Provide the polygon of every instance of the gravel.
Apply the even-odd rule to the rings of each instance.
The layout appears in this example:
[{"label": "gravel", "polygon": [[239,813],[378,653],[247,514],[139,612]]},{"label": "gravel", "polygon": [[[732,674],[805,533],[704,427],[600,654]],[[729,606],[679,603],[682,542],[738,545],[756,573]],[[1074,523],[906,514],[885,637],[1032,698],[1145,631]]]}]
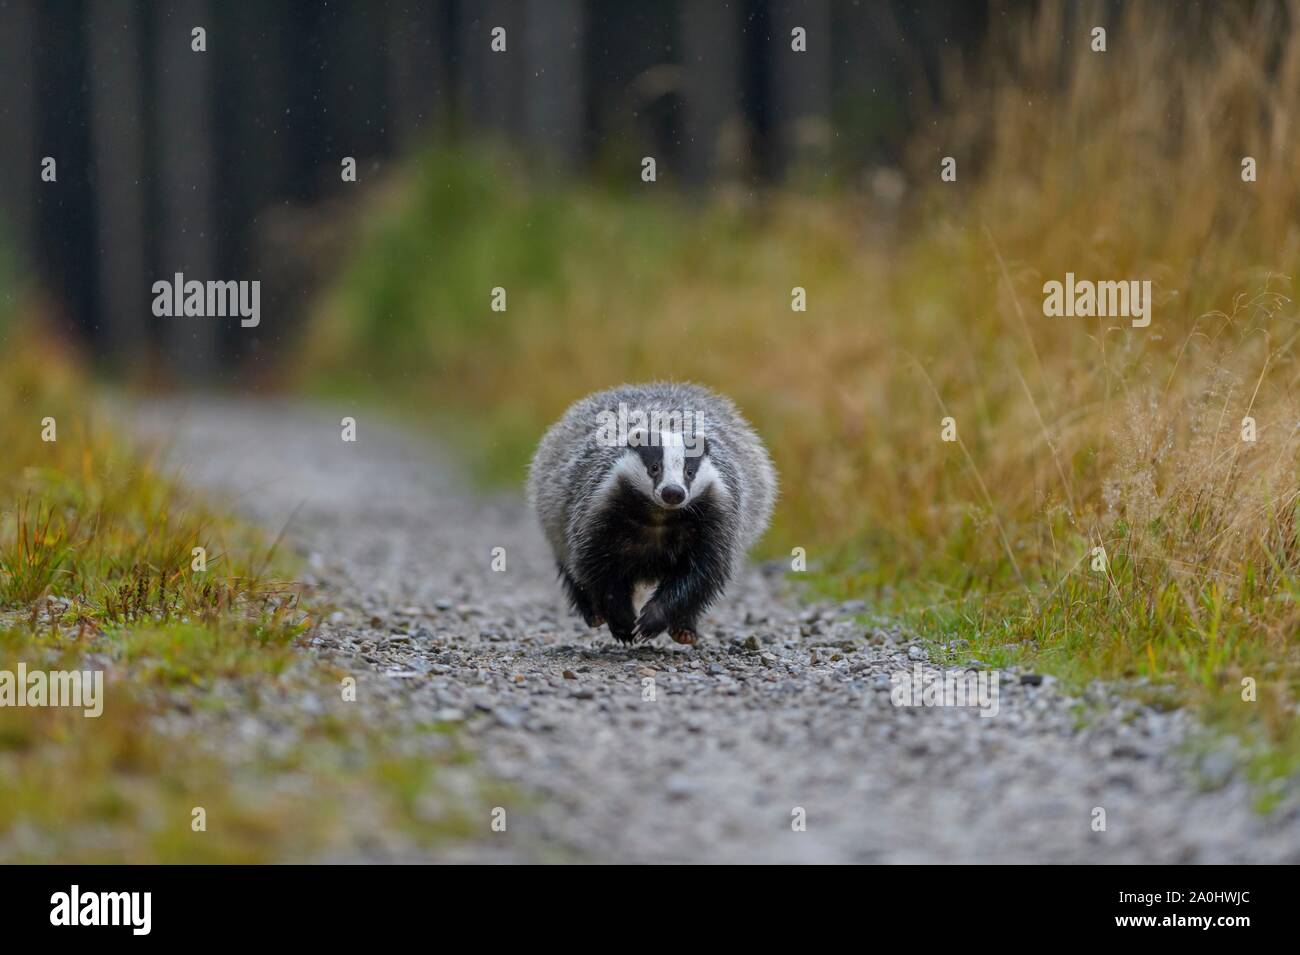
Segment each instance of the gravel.
[{"label": "gravel", "polygon": [[[306,557],[307,580],[332,609],[307,649],[358,676],[358,692],[385,698],[382,718],[422,726],[433,720],[454,723],[481,776],[500,782],[507,829],[495,832],[489,817],[450,859],[630,862],[1300,862],[1300,804],[1291,790],[1269,817],[1257,815],[1236,758],[1207,748],[1195,722],[1183,711],[1160,712],[1096,684],[1078,699],[1041,674],[999,672],[998,712],[985,718],[973,707],[899,707],[891,701],[892,676],[901,672],[962,673],[981,664],[939,664],[915,638],[886,620],[861,621],[872,609],[862,601],[807,604],[790,592],[781,567],[752,567],[705,620],[699,644],[621,647],[566,612],[540,532],[517,493],[477,493],[446,452],[349,408],[333,414],[302,404],[206,398],[151,406],[135,414],[142,432],[165,435],[186,479],[287,538]],[[357,417],[357,442],[340,440],[341,416]],[[505,548],[506,571],[491,569],[496,547]]]}]

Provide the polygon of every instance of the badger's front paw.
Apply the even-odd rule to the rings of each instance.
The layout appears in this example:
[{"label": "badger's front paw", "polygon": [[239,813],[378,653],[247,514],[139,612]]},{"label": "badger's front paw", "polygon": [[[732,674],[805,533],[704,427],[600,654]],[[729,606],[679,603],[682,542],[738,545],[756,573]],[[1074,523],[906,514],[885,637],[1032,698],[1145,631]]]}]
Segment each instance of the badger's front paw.
[{"label": "badger's front paw", "polygon": [[643,607],[637,621],[636,628],[636,636],[643,640],[651,639],[668,629],[669,622],[667,612],[657,600],[651,599]]},{"label": "badger's front paw", "polygon": [[608,593],[603,607],[596,610],[597,614],[601,615],[608,624],[610,633],[620,642],[629,643],[635,640],[636,619],[629,595],[620,591]]},{"label": "badger's front paw", "polygon": [[573,605],[588,627],[597,628],[605,622],[605,615],[597,605],[586,589],[575,584],[571,590]]}]

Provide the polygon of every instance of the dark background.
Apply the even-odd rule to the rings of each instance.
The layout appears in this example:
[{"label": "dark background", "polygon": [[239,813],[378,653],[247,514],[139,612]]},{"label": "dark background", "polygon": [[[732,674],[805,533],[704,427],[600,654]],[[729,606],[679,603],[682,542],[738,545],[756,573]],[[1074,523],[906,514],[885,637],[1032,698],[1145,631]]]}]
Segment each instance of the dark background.
[{"label": "dark background", "polygon": [[[61,327],[76,332],[106,367],[139,365],[143,355],[173,378],[203,379],[253,353],[274,354],[331,256],[314,248],[342,243],[330,204],[380,180],[392,159],[431,145],[498,139],[511,142],[527,165],[634,188],[643,154],[656,156],[660,180],[682,189],[708,189],[721,180],[759,190],[779,181],[814,188],[896,160],[907,133],[929,104],[945,63],[976,48],[990,20],[1016,4],[866,0],[678,0],[452,0],[321,3],[107,0],[0,0],[0,242]],[[171,326],[151,315],[151,282],[178,271],[192,279],[262,279],[262,314],[279,316],[250,334],[214,324]],[[796,25],[809,31],[807,55],[776,57]],[[356,157],[359,183],[340,182],[340,160]],[[507,52],[490,52],[490,29],[507,28]],[[44,156],[57,159],[57,184],[39,179]],[[192,27],[207,28],[207,52],[191,52]]]}]

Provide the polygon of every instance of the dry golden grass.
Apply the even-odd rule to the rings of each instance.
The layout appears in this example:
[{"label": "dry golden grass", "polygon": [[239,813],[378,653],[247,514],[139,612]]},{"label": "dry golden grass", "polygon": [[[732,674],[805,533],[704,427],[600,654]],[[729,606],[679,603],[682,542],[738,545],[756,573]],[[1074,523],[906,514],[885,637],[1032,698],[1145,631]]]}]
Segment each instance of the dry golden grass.
[{"label": "dry golden grass", "polygon": [[[630,198],[581,189],[537,188],[498,167],[457,156],[428,156],[375,217],[361,253],[325,305],[308,368],[337,387],[369,387],[402,405],[436,409],[476,447],[491,474],[515,482],[540,431],[576,397],[620,381],[661,377],[697,379],[734,396],[768,439],[783,476],[783,497],[765,549],[775,556],[805,546],[832,590],[869,594],[916,615],[932,634],[964,637],[983,658],[1018,659],[1078,678],[1148,676],[1273,737],[1294,739],[1300,549],[1297,539],[1297,319],[1292,278],[1300,261],[1300,164],[1294,160],[1300,113],[1300,3],[1182,9],[1129,3],[1108,27],[1108,52],[1090,52],[1087,30],[1105,16],[1063,3],[1006,23],[978,64],[948,72],[940,119],[915,140],[898,232],[880,230],[895,213],[869,195],[769,196],[755,206],[723,195],[705,208],[688,208],[661,191]],[[1155,320],[1144,330],[1122,320],[1044,317],[1042,283],[1069,273],[1091,280],[1151,279]],[[958,182],[939,182],[939,157],[958,158]],[[1240,703],[1241,677],[1259,680],[1260,703]],[[508,288],[509,312],[488,310],[489,289]],[[791,287],[808,289],[808,313],[790,311]],[[956,419],[960,441],[940,441],[943,417]],[[1257,160],[1258,182],[1241,181],[1242,157]],[[1092,571],[1093,548],[1106,548],[1106,573]],[[1255,418],[1258,440],[1242,441],[1244,417]]]}]

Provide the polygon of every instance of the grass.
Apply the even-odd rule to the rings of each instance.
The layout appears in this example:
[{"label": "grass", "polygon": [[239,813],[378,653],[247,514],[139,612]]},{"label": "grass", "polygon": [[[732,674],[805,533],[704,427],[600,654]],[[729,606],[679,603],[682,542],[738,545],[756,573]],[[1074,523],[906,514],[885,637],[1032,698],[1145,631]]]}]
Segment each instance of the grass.
[{"label": "grass", "polygon": [[[1050,3],[1001,21],[980,61],[947,70],[935,122],[922,124],[903,175],[909,187],[901,204],[883,192],[850,189],[835,197],[717,189],[708,202],[689,202],[654,184],[623,193],[532,179],[509,161],[445,152],[424,156],[380,195],[353,260],[323,302],[302,371],[308,380],[409,408],[461,434],[484,476],[516,484],[539,434],[571,401],[601,386],[654,377],[697,379],[735,396],[767,438],[784,480],[767,556],[806,547],[821,591],[874,598],[943,642],[960,637],[981,660],[1018,662],[1080,682],[1100,678],[1161,687],[1223,728],[1263,743],[1253,769],[1263,780],[1292,776],[1300,766],[1297,723],[1300,542],[1297,537],[1297,319],[1293,278],[1300,260],[1300,168],[1290,155],[1300,103],[1300,12],[1293,3],[1187,10],[1128,4],[1117,14]],[[1042,285],[1069,272],[1088,280],[1151,279],[1153,324],[1135,329],[1125,320],[1045,317]],[[1108,25],[1108,52],[1092,53],[1082,23]],[[940,157],[958,158],[958,182],[939,181]],[[807,289],[808,312],[791,312],[792,287]],[[495,286],[507,289],[508,311],[488,307]],[[1241,180],[1243,156],[1257,161],[1257,182]],[[1242,701],[1242,680],[1256,680],[1257,700]],[[1243,440],[1244,418],[1254,419],[1255,441]],[[951,416],[958,441],[940,439]]]},{"label": "grass", "polygon": [[[291,576],[293,563],[262,536],[183,491],[149,454],[122,441],[96,411],[88,375],[75,358],[20,319],[0,333],[0,670],[103,670],[103,715],[87,719],[82,708],[0,706],[0,860],[26,862],[246,862],[352,858],[358,853],[430,851],[470,830],[469,814],[486,821],[488,808],[475,806],[473,783],[462,798],[447,795],[442,779],[465,759],[452,734],[396,732],[339,694],[343,674],[296,649],[312,632],[315,620]],[[195,808],[205,811],[206,829],[193,828]],[[196,570],[196,547],[206,549],[206,567]],[[262,723],[250,742],[240,732],[251,723]]]},{"label": "grass", "polygon": [[[291,588],[266,573],[278,557],[258,534],[187,497],[148,454],[121,441],[95,412],[86,392],[88,377],[72,355],[40,334],[17,331],[10,333],[0,368],[0,410],[6,453],[0,465],[5,507],[0,516],[0,607],[19,611],[55,602],[73,625],[99,630],[112,625],[215,620],[233,615],[260,616],[272,603],[291,602]],[[198,549],[205,557],[203,569],[196,569]]]}]

